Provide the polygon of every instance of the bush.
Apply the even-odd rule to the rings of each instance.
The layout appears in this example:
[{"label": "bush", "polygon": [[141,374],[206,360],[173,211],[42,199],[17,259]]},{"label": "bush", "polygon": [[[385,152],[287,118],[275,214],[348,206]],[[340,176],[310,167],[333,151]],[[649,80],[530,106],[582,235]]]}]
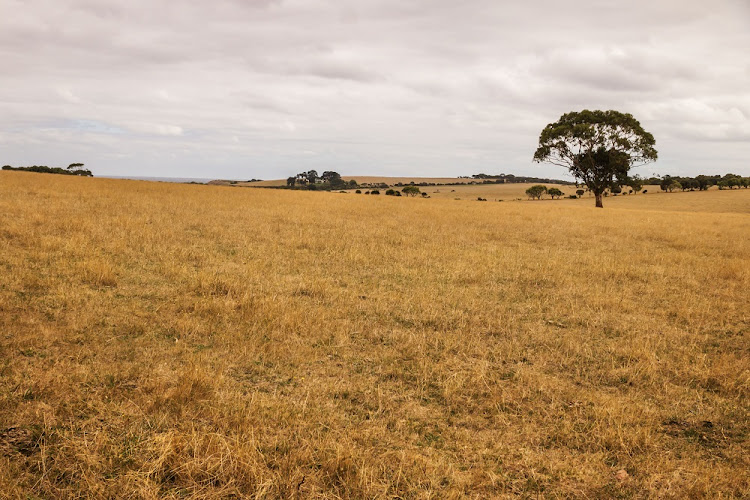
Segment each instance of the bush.
[{"label": "bush", "polygon": [[373,195],[378,195],[380,194],[379,190],[373,190],[369,193]]},{"label": "bush", "polygon": [[396,192],[396,191],[392,189],[388,189],[385,193],[385,195],[390,196],[394,196]]},{"label": "bush", "polygon": [[362,192],[362,191],[358,189],[354,192],[357,194],[361,194]]}]

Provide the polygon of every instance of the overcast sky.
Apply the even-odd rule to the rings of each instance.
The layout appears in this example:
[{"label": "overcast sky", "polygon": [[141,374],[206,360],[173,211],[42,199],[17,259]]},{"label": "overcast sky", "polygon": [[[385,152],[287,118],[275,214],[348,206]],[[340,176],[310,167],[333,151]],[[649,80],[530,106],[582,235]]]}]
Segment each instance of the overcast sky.
[{"label": "overcast sky", "polygon": [[0,0],[0,164],[64,166],[81,161],[96,174],[217,178],[282,178],[308,169],[333,170],[346,174],[452,176],[484,172],[563,177],[565,169],[531,162],[541,129],[565,112],[586,109],[612,109],[632,113],[655,138],[660,161],[637,170],[642,174],[750,173],[750,0],[527,0],[523,1],[473,0]]}]

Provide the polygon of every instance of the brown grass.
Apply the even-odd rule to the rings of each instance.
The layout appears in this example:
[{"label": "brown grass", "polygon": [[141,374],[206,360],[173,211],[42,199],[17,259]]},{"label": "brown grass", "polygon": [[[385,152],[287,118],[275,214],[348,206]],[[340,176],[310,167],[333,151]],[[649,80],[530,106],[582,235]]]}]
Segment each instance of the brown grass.
[{"label": "brown grass", "polygon": [[[750,224],[746,208],[750,191],[648,195],[605,200],[605,210],[596,210],[590,200],[498,203],[199,186],[0,172],[0,491],[7,497],[227,498],[310,498],[605,497],[742,498],[750,494],[748,447]],[[695,210],[699,196],[710,196],[717,213]]]}]

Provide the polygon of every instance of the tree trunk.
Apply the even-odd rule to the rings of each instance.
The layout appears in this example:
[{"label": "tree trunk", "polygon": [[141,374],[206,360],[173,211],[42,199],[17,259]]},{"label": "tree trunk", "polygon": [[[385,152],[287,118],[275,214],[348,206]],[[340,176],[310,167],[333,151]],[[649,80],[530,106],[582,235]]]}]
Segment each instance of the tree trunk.
[{"label": "tree trunk", "polygon": [[596,201],[596,207],[599,208],[603,208],[602,197],[602,193],[595,193]]}]

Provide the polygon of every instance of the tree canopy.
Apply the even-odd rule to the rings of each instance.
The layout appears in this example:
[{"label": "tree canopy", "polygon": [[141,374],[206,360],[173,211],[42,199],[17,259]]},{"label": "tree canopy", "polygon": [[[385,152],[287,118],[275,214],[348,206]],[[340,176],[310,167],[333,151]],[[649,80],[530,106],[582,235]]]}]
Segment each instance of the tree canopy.
[{"label": "tree canopy", "polygon": [[418,187],[410,185],[405,187],[401,190],[404,195],[415,197],[413,196],[417,196],[420,192],[420,190]]},{"label": "tree canopy", "polygon": [[542,195],[547,192],[546,186],[542,185],[535,185],[526,189],[526,193],[529,198],[541,199]]},{"label": "tree canopy", "polygon": [[602,207],[602,196],[605,190],[616,185],[625,185],[629,182],[628,173],[630,168],[648,163],[657,159],[654,136],[645,131],[637,120],[630,114],[615,111],[583,110],[584,111],[566,113],[556,122],[549,124],[543,129],[539,139],[539,145],[534,155],[534,162],[545,162],[566,167],[575,178],[586,185],[595,194],[597,207]]}]

